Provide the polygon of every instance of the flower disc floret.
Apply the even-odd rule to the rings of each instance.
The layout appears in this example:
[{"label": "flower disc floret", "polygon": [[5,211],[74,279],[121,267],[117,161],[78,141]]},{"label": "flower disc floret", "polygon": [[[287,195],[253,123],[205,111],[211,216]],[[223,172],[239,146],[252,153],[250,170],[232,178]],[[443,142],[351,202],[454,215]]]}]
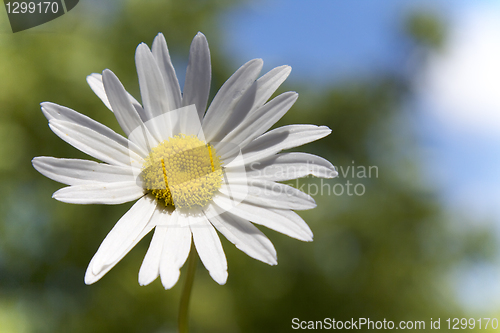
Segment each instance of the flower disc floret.
[{"label": "flower disc floret", "polygon": [[220,157],[216,155],[215,150],[212,146],[203,142],[193,135],[189,136],[180,134],[162,142],[150,152],[143,165],[142,176],[144,186],[157,200],[166,206],[173,206],[177,208],[183,208],[204,207],[212,198],[215,193],[221,186],[223,176]]}]

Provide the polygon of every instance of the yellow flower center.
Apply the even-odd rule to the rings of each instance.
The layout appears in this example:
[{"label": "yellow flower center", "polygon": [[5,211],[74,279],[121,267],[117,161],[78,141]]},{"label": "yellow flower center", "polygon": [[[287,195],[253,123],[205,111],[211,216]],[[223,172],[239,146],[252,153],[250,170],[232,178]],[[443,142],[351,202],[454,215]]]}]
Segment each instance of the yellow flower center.
[{"label": "yellow flower center", "polygon": [[166,206],[172,206],[181,208],[204,207],[212,198],[215,193],[221,186],[223,176],[220,157],[216,155],[215,150],[211,145],[204,143],[195,136],[188,136],[181,134],[160,143],[157,147],[153,148],[143,164],[142,173],[143,184],[147,190]]}]

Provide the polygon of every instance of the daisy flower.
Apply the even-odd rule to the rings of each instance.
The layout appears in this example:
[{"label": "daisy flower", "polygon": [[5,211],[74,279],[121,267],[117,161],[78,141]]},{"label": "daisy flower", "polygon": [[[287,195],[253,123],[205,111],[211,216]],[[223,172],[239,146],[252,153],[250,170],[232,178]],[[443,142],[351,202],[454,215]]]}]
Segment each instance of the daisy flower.
[{"label": "daisy flower", "polygon": [[99,280],[115,265],[146,235],[154,229],[154,234],[139,272],[139,283],[146,286],[160,276],[163,286],[168,289],[175,285],[193,244],[202,262],[217,283],[224,284],[227,279],[227,262],[217,231],[249,256],[271,265],[277,264],[276,251],[271,242],[254,224],[258,224],[303,241],[312,241],[312,231],[295,210],[312,209],[317,205],[309,195],[280,182],[310,175],[331,179],[338,174],[332,164],[323,158],[305,153],[279,153],[285,149],[296,147],[324,137],[332,131],[328,127],[311,125],[288,125],[268,131],[293,105],[298,95],[294,92],[287,92],[267,101],[290,73],[290,66],[276,67],[258,79],[263,63],[261,59],[251,60],[238,69],[222,86],[207,109],[211,78],[210,52],[205,35],[198,33],[191,44],[184,88],[182,92],[162,33],[155,38],[151,50],[144,42],[138,46],[135,57],[139,81],[142,105],[126,91],[118,79],[110,70],[88,76],[87,81],[94,92],[114,114],[125,135],[120,134],[86,116],[66,107],[47,102],[41,104],[42,111],[48,120],[51,130],[63,140],[102,163],[90,160],[37,157],[32,160],[34,168],[47,177],[69,186],[55,192],[52,197],[63,202],[77,204],[118,204],[138,200],[118,221],[103,241],[90,263],[85,275],[85,284],[91,284]]}]

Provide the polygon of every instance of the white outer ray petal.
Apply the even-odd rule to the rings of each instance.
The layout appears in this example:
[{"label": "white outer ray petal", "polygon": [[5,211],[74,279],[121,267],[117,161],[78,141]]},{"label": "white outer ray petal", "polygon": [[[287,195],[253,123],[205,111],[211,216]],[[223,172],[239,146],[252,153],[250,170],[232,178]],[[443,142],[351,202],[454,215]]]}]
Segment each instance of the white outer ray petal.
[{"label": "white outer ray petal", "polygon": [[207,215],[210,216],[210,221],[214,227],[239,249],[251,257],[261,261],[270,265],[277,265],[277,258],[276,251],[272,243],[263,233],[247,220],[238,217],[227,212],[217,211],[217,206],[209,204],[205,210]]},{"label": "white outer ray petal", "polygon": [[[155,199],[149,196],[145,196],[136,202],[126,214],[119,220],[108,234],[101,244],[95,256],[96,257],[92,273],[97,274],[106,266],[116,262],[117,258],[121,257],[124,252],[126,253],[131,244],[135,244],[139,241],[138,236],[141,235],[145,227],[151,221],[152,217],[156,210],[157,203]],[[150,230],[155,226],[152,223]]]},{"label": "white outer ray petal", "polygon": [[[93,73],[87,76],[87,82],[93,91],[101,100],[109,110],[113,112],[112,108],[109,102],[108,97],[105,92],[102,79],[102,75],[99,73]],[[137,111],[142,117],[142,112],[143,110],[141,105],[132,95],[127,92],[127,96],[129,100]]]},{"label": "white outer ray petal", "polygon": [[74,159],[68,159],[40,156],[42,157],[35,157],[32,161],[34,168],[43,175],[53,180],[69,185],[75,185],[118,182],[135,181],[134,170],[129,166],[116,166],[88,160]]},{"label": "white outer ray petal", "polygon": [[167,92],[163,77],[152,53],[146,44],[142,43],[136,48],[136,64],[142,100],[147,121],[147,123],[152,135],[160,142],[169,138],[162,134],[169,131],[170,125],[164,121],[166,119],[161,116],[170,111],[169,107],[169,103],[167,99]]},{"label": "white outer ray petal", "polygon": [[199,120],[195,105],[189,105],[166,113],[146,123],[147,125],[153,122],[164,122],[169,124],[169,128],[164,130],[162,134],[163,138],[169,138],[181,134],[189,136],[193,135],[199,138],[200,140],[205,141],[205,139],[201,124]]},{"label": "white outer ray petal", "polygon": [[[288,92],[280,95],[264,105],[250,115],[237,127],[232,130],[221,142],[230,142],[235,145],[240,149],[245,147],[248,143],[265,132],[279,120],[292,106],[298,98],[298,94],[294,92]],[[215,147],[219,155],[223,158],[234,155],[235,152],[231,152],[232,149],[227,149],[233,145],[220,145],[216,144]]]},{"label": "white outer ray petal", "polygon": [[127,97],[127,93],[124,87],[116,75],[110,70],[107,69],[103,71],[102,77],[104,89],[117,120],[120,126],[124,131],[127,136],[137,127],[142,125],[143,123],[134,107]]},{"label": "white outer ray petal", "polygon": [[124,132],[129,138],[129,140],[137,144],[142,150],[142,156],[147,156],[151,147],[156,145],[157,141],[152,136],[137,111],[127,98],[127,92],[115,74],[109,70],[105,70],[102,76],[105,89],[117,120]]},{"label": "white outer ray petal", "polygon": [[126,214],[119,220],[108,234],[92,259],[86,271],[85,280],[85,284],[91,284],[97,281],[113,267],[147,234],[152,230],[154,224],[150,222],[152,216],[156,209],[156,199],[146,196],[136,202]]},{"label": "white outer ray petal", "polygon": [[[141,168],[144,160],[137,152],[131,150],[126,146],[119,143],[89,128],[85,127],[69,122],[55,119],[51,119],[49,125],[53,132],[62,139],[76,148],[89,155],[100,160],[114,165],[129,166]],[[131,141],[125,141],[132,145]]]},{"label": "white outer ray petal", "polygon": [[166,98],[169,105],[169,110],[174,110],[180,108],[182,105],[182,98],[179,83],[173,66],[171,60],[166,41],[162,33],[159,33],[155,38],[152,45],[152,53],[160,70],[160,72],[163,78],[167,94]]},{"label": "white outer ray petal", "polygon": [[127,147],[131,150],[142,155],[142,149],[125,138],[104,125],[88,117],[69,108],[48,102],[41,103],[42,112],[49,121],[49,123],[54,120],[70,122],[71,123],[91,130],[123,146]]},{"label": "white outer ray petal", "polygon": [[[221,133],[228,133],[238,126],[258,109],[263,106],[276,90],[281,85],[291,72],[291,66],[284,66],[276,67],[264,75],[256,81],[247,89],[230,116],[223,128],[221,129]],[[225,140],[223,137],[221,141]]]},{"label": "white outer ray petal", "polygon": [[220,133],[221,130],[244,93],[250,87],[257,77],[262,69],[263,63],[261,59],[254,59],[241,66],[222,86],[214,98],[204,117],[202,124],[207,142],[219,141],[228,133]]},{"label": "white outer ray petal", "polygon": [[247,114],[250,115],[263,105],[265,104],[267,100],[271,97],[281,84],[284,82],[291,72],[291,67],[287,65],[283,65],[275,68],[271,70],[260,78],[255,82],[256,88],[255,95],[253,98],[253,106]]},{"label": "white outer ray petal", "polygon": [[196,214],[200,213],[203,215],[189,216],[190,223],[190,227],[193,237],[193,241],[199,256],[202,262],[208,271],[210,275],[218,284],[222,285],[226,283],[228,275],[226,258],[219,238],[214,228],[210,223],[205,215],[201,211],[193,213]]},{"label": "white outer ray petal", "polygon": [[[278,181],[284,181],[304,177],[311,175],[320,178],[335,178],[338,174],[334,166],[327,160],[321,157],[312,154],[296,152],[290,153],[283,153],[271,156],[265,159],[251,163],[246,166],[246,177]],[[226,168],[226,172],[241,171],[230,166]]]},{"label": "white outer ray petal", "polygon": [[211,64],[209,47],[205,36],[200,32],[198,32],[191,44],[187,70],[185,80],[182,102],[182,106],[195,105],[198,113],[199,119],[201,121],[205,112],[210,91],[211,75]]},{"label": "white outer ray petal", "polygon": [[176,209],[174,210],[167,226],[165,241],[161,256],[160,267],[160,275],[163,286],[168,289],[172,288],[178,280],[180,275],[180,269],[185,262],[190,252],[192,235],[188,223],[185,224],[180,222],[179,219],[185,219],[185,217],[179,215]]},{"label": "white outer ray petal", "polygon": [[220,208],[244,219],[249,220],[254,223],[259,224],[294,238],[305,241],[312,241],[312,232],[305,222],[296,214],[289,210],[284,210],[265,208],[241,202],[235,205],[231,199],[222,194],[218,194],[213,197],[213,202]]},{"label": "white outer ray petal", "polygon": [[76,204],[107,204],[111,205],[120,204],[133,201],[144,196],[144,189],[138,185],[136,181],[127,181],[125,182],[101,183],[84,184],[65,187],[55,192],[52,197],[57,200],[62,202]]},{"label": "white outer ray petal", "polygon": [[262,207],[282,209],[305,210],[315,208],[316,204],[313,198],[307,194],[295,188],[288,185],[266,180],[251,179],[243,182],[233,181],[229,188],[224,186],[219,189],[219,192],[234,200],[241,201]]},{"label": "white outer ray petal", "polygon": [[142,286],[147,285],[154,281],[160,275],[160,262],[167,233],[167,226],[172,213],[173,212],[158,208],[152,219],[155,219],[154,224],[156,225],[153,237],[150,244],[147,252],[145,256],[139,272],[139,284]]},{"label": "white outer ray petal", "polygon": [[274,129],[262,135],[251,142],[242,150],[244,163],[248,165],[253,162],[269,157],[283,150],[293,148],[319,139],[328,135],[332,132],[327,126],[305,125],[289,125]]},{"label": "white outer ray petal", "polygon": [[91,73],[93,74],[88,75],[86,79],[90,87],[103,103],[110,111],[113,111],[106,94],[104,88],[101,74],[95,73]]}]

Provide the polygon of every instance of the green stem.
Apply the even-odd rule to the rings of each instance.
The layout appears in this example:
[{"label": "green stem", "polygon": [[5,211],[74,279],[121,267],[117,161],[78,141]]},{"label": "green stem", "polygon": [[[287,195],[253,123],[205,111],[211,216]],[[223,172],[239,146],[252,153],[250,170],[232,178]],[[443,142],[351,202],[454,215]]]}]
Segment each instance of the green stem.
[{"label": "green stem", "polygon": [[192,244],[189,257],[188,262],[187,274],[180,301],[178,321],[179,333],[188,333],[189,329],[188,327],[189,317],[188,313],[189,311],[189,307],[190,297],[197,265],[198,261],[198,256],[193,244]]}]

